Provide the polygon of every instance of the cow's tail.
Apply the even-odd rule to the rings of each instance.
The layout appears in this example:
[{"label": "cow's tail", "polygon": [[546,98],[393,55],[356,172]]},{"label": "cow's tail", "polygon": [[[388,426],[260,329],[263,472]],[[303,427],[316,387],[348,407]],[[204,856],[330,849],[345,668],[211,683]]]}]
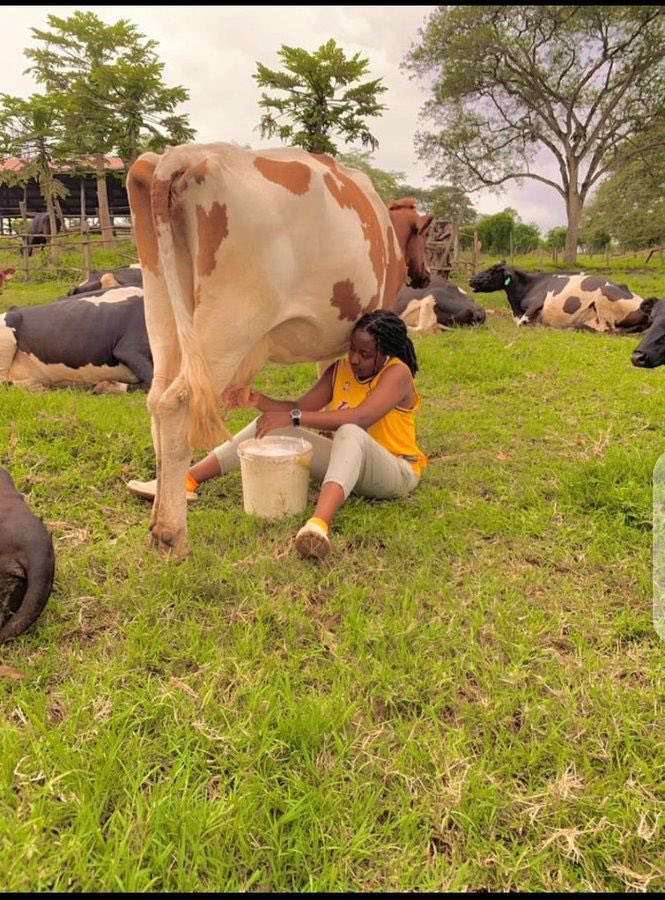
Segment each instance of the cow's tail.
[{"label": "cow's tail", "polygon": [[189,416],[187,437],[191,448],[201,447],[209,449],[232,437],[222,420],[219,407],[220,399],[202,346],[194,331],[195,287],[193,266],[178,268],[177,259],[192,259],[193,248],[188,246],[186,233],[175,224],[175,208],[183,202],[190,180],[188,172],[181,168],[169,174],[168,190],[164,190],[165,182],[157,177],[153,180],[152,195],[153,220],[158,234],[159,256],[165,282],[167,284],[175,319],[182,359],[180,373],[172,387],[179,401],[188,401]]},{"label": "cow's tail", "polygon": [[20,606],[16,612],[8,618],[0,629],[0,644],[21,634],[35,622],[44,608],[52,590],[55,570],[55,557],[51,535],[44,529],[45,537],[37,541],[30,551],[31,556],[26,567],[26,590]]}]

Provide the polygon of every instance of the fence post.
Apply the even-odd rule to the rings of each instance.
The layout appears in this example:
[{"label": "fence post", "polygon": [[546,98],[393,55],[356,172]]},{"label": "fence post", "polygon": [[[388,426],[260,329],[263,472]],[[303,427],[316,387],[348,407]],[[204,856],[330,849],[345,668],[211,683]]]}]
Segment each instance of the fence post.
[{"label": "fence post", "polygon": [[472,257],[472,262],[473,274],[475,275],[477,271],[478,267],[479,259],[479,245],[478,234],[477,230],[474,230],[473,238]]},{"label": "fence post", "polygon": [[[84,277],[86,281],[91,277],[91,243],[87,236],[83,243],[84,267]],[[87,235],[88,228],[86,221],[85,230],[85,234]]]}]

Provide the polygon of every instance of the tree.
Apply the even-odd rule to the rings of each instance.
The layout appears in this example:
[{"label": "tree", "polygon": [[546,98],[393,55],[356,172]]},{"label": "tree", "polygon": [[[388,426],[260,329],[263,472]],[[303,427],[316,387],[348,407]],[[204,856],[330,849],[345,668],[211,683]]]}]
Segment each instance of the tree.
[{"label": "tree", "polygon": [[31,28],[34,39],[41,45],[23,51],[32,64],[28,71],[56,98],[66,122],[72,160],[93,156],[96,166],[102,231],[105,238],[112,237],[105,186],[104,155],[118,151],[128,166],[142,149],[162,150],[169,143],[179,143],[191,139],[195,133],[188,125],[186,115],[175,115],[175,106],[188,99],[188,91],[184,87],[166,88],[162,82],[164,63],[157,57],[155,41],[146,39],[129,20],[122,19],[109,26],[92,13],[77,11],[67,19],[49,14],[47,20],[50,30]]},{"label": "tree", "polygon": [[[662,190],[665,180],[665,150],[648,152],[616,165],[607,179],[602,182],[588,203],[583,215],[581,234],[585,244],[594,249],[603,249],[613,237],[621,247],[637,250],[665,243],[665,197]],[[649,142],[652,136],[646,135],[637,141],[637,146]]]},{"label": "tree", "polygon": [[[432,163],[432,177],[450,176],[470,190],[500,185],[510,179],[532,178],[558,191],[566,205],[568,224],[565,258],[568,265],[574,265],[582,211],[589,192],[611,169],[627,140],[640,131],[648,133],[665,118],[665,40],[663,7],[654,6],[490,6],[439,6],[419,32],[420,41],[408,54],[403,64],[418,76],[433,77],[432,98],[425,104],[424,115],[432,120],[437,130],[416,135],[418,154]],[[531,170],[538,151],[548,151],[557,163],[558,177]],[[646,142],[650,149],[663,146],[661,134]]]},{"label": "tree", "polygon": [[373,165],[372,155],[370,151],[352,151],[347,153],[339,155],[338,159],[342,164],[365,172],[372,182],[373,186],[384,202],[388,205],[391,201],[407,195],[414,196],[403,188],[406,176],[404,172],[381,170]]},{"label": "tree", "polygon": [[433,214],[436,218],[445,219],[458,226],[476,222],[477,214],[465,191],[458,187],[451,185],[437,185],[431,188],[420,188],[404,185],[403,190],[403,195],[414,197],[421,205],[424,211]]},{"label": "tree", "polygon": [[511,251],[511,236],[517,215],[514,209],[507,208],[501,212],[488,216],[483,217],[475,226],[485,252],[498,255],[508,255]]},{"label": "tree", "polygon": [[538,249],[541,244],[542,239],[539,227],[534,223],[526,223],[519,221],[515,221],[513,229],[513,252],[519,254],[526,254]]},{"label": "tree", "polygon": [[49,215],[51,231],[51,245],[50,258],[52,263],[56,264],[56,252],[54,240],[56,233],[56,205],[58,198],[66,196],[67,191],[63,184],[54,176],[54,170],[62,159],[66,133],[57,102],[52,96],[35,94],[26,100],[3,93],[0,97],[0,157],[15,156],[23,161],[23,167],[16,172],[9,170],[0,170],[0,183],[24,184],[33,179],[37,181]]},{"label": "tree", "polygon": [[548,249],[553,251],[564,250],[566,243],[567,231],[566,227],[558,226],[548,230],[545,240],[545,244]]},{"label": "tree", "polygon": [[[285,97],[273,97],[263,92],[258,105],[268,111],[260,119],[260,136],[270,138],[276,134],[281,140],[317,153],[337,154],[337,148],[331,137],[337,133],[347,143],[358,141],[374,150],[378,147],[378,141],[370,132],[365,122],[366,118],[379,116],[386,107],[377,101],[377,96],[388,89],[379,79],[360,82],[367,74],[369,62],[357,53],[349,59],[332,38],[331,39],[312,54],[302,49],[283,45],[278,53],[287,71],[283,72],[269,69],[261,63],[257,63],[257,73],[252,76],[260,87],[285,92]],[[291,122],[279,123],[284,117]]]}]

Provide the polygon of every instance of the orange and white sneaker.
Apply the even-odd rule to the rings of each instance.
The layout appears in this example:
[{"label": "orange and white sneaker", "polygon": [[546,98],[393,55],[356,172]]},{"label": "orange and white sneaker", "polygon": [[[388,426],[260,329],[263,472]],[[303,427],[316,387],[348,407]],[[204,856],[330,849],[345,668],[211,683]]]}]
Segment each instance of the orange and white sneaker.
[{"label": "orange and white sneaker", "polygon": [[331,551],[331,544],[328,535],[328,528],[326,523],[322,520],[315,518],[311,518],[298,532],[295,539],[296,549],[302,559],[310,558],[321,559],[327,558]]},{"label": "orange and white sneaker", "polygon": [[[138,496],[148,500],[154,500],[156,493],[156,488],[157,484],[156,479],[145,482],[135,480],[131,480],[126,483],[127,488],[133,493]],[[188,503],[198,500],[199,496],[195,491],[189,490],[189,483],[187,484],[188,489],[186,495]]]}]

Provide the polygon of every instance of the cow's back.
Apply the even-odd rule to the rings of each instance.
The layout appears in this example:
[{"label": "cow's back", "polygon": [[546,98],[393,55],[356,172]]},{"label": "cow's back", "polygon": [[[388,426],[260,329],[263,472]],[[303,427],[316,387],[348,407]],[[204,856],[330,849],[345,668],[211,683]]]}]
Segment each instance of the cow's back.
[{"label": "cow's back", "polygon": [[625,285],[619,285],[602,276],[582,274],[567,275],[559,274],[550,277],[540,288],[545,291],[540,318],[542,324],[562,328],[591,324],[595,330],[610,331],[640,327],[647,318],[640,310],[642,299]]},{"label": "cow's back", "polygon": [[364,313],[392,302],[406,271],[387,209],[365,175],[343,167],[330,157],[312,154],[296,147],[253,152],[230,144],[187,144],[167,150],[162,156],[143,154],[129,170],[128,188],[144,280],[147,329],[157,368],[172,370],[175,363],[172,347],[177,337],[181,373],[195,402],[200,400],[211,409],[218,385],[212,386],[211,369],[221,370],[220,356],[244,354],[230,380],[235,384],[246,383],[267,359],[281,362],[314,361],[344,353],[353,325]]}]

